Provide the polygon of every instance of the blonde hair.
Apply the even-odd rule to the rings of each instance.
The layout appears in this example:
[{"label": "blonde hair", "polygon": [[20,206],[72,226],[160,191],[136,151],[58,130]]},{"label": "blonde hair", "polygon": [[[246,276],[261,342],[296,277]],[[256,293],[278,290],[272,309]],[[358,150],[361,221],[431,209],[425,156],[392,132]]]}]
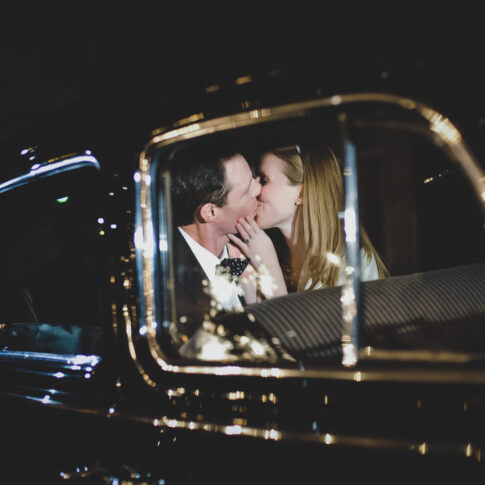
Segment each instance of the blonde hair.
[{"label": "blonde hair", "polygon": [[[337,257],[339,261],[343,261],[345,254],[345,237],[342,220],[338,216],[344,209],[344,191],[342,175],[338,161],[334,153],[328,145],[320,145],[309,147],[292,146],[273,149],[272,153],[285,162],[285,174],[291,185],[302,185],[302,221],[304,241],[307,252],[306,262],[308,266],[312,280],[311,289],[319,282],[325,287],[337,286],[340,272],[340,267],[332,261],[332,255]],[[388,276],[388,271],[363,228],[361,228],[361,246],[369,260],[374,256],[380,277]],[[296,291],[304,290],[299,286]],[[308,282],[304,281],[303,286]]]}]

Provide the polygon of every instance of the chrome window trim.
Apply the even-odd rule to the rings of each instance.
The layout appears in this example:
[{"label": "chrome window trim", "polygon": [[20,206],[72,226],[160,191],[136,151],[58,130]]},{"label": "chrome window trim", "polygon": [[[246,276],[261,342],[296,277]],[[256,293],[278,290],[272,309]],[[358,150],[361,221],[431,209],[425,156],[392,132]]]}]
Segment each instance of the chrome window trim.
[{"label": "chrome window trim", "polygon": [[61,160],[57,160],[41,164],[33,164],[29,172],[1,183],[0,184],[0,194],[28,183],[40,178],[88,166],[93,166],[98,170],[100,170],[100,165],[97,159],[93,156],[87,153],[82,155],[78,155]]},{"label": "chrome window trim", "polygon": [[[466,145],[460,133],[450,120],[427,105],[399,95],[380,93],[357,93],[337,95],[325,98],[270,108],[258,109],[205,121],[197,122],[156,135],[148,142],[139,155],[139,169],[135,176],[136,184],[136,205],[138,213],[135,230],[135,246],[139,260],[140,300],[144,312],[140,313],[138,333],[140,337],[146,340],[152,356],[163,371],[177,373],[215,375],[239,375],[265,377],[315,377],[357,380],[381,380],[390,376],[385,371],[357,372],[345,367],[337,370],[293,369],[274,367],[246,367],[242,365],[227,364],[215,365],[182,365],[169,363],[156,340],[158,324],[156,320],[155,295],[155,269],[154,246],[158,236],[155,232],[152,217],[152,211],[156,204],[152,199],[152,157],[154,150],[178,142],[233,129],[250,126],[266,122],[304,116],[307,110],[318,108],[342,106],[354,103],[384,103],[396,106],[416,113],[429,123],[430,129],[449,150],[456,162],[460,164],[467,175],[485,212],[485,174]],[[131,325],[131,318],[125,314],[125,322],[132,358],[138,360],[136,354]],[[391,380],[419,380],[426,375],[430,377],[428,373],[418,376],[413,372],[396,373],[394,369]],[[450,380],[462,382],[468,379],[463,373],[448,372]],[[480,375],[468,376],[473,380],[485,381],[485,376]],[[147,374],[143,371],[146,380],[150,380]],[[445,377],[441,374],[440,381]]]},{"label": "chrome window trim", "polygon": [[[34,163],[29,172],[0,183],[0,194],[4,193],[42,178],[86,167],[95,167],[98,171],[101,169],[99,161],[88,150],[83,154],[78,154],[67,157],[63,159],[53,159],[43,163]],[[0,362],[14,361],[19,362],[33,361],[49,364],[58,364],[72,367],[82,369],[86,367],[89,369],[99,364],[101,357],[94,355],[89,355],[59,354],[30,351],[15,351],[0,349]],[[0,335],[5,324],[0,324]]]},{"label": "chrome window trim", "polygon": [[59,363],[68,366],[77,366],[80,368],[97,366],[101,361],[101,357],[96,355],[72,354],[59,354],[30,351],[21,351],[3,350],[0,350],[0,360],[5,360],[26,361],[26,360],[43,362],[48,363]]}]

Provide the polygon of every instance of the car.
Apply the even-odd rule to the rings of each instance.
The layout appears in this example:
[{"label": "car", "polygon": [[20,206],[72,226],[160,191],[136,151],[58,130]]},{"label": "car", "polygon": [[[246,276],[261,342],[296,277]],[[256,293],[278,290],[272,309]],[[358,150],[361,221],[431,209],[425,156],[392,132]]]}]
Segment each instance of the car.
[{"label": "car", "polygon": [[[389,481],[393,477],[416,481],[457,477],[461,479],[485,476],[485,435],[482,424],[485,410],[485,260],[484,255],[485,175],[476,139],[465,124],[420,98],[387,89],[322,88],[322,73],[299,79],[275,71],[267,78],[237,77],[229,88],[214,83],[188,98],[167,100],[164,122],[143,134],[115,129],[82,138],[58,131],[22,146],[2,165],[0,177],[3,271],[0,312],[0,395],[2,406],[2,479],[7,483],[172,483],[318,483],[331,476],[345,482],[363,477]],[[186,333],[184,309],[177,306],[171,176],[181,150],[228,143],[241,145],[254,168],[262,148],[282,144],[296,146],[310,142],[332,146],[342,166],[345,188],[346,261],[341,262],[346,275],[341,285],[264,299],[235,312],[212,312],[198,322],[197,339]],[[359,230],[363,227],[390,271],[386,278],[363,282],[359,275]],[[176,342],[188,343],[182,352]]]}]

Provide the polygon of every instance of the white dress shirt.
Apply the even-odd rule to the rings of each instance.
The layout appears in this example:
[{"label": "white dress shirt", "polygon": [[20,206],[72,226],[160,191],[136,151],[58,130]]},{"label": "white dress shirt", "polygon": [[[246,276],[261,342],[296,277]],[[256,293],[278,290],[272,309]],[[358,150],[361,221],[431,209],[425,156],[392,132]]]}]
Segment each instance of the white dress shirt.
[{"label": "white dress shirt", "polygon": [[229,257],[227,247],[224,246],[221,257],[219,258],[202,246],[190,236],[182,229],[177,227],[192,251],[207,277],[211,286],[209,288],[212,298],[218,303],[227,311],[242,311],[243,307],[239,296],[242,296],[242,291],[235,280],[230,281],[226,276],[216,274],[216,266],[225,258]]}]

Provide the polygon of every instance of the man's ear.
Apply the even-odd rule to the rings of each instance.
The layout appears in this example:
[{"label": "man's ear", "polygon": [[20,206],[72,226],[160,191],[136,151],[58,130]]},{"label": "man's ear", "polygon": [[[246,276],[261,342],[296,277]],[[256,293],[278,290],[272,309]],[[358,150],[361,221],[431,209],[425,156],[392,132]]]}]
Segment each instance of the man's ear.
[{"label": "man's ear", "polygon": [[215,218],[215,212],[216,206],[212,203],[207,203],[200,206],[200,207],[198,211],[199,215],[200,218],[202,222],[212,222]]}]

